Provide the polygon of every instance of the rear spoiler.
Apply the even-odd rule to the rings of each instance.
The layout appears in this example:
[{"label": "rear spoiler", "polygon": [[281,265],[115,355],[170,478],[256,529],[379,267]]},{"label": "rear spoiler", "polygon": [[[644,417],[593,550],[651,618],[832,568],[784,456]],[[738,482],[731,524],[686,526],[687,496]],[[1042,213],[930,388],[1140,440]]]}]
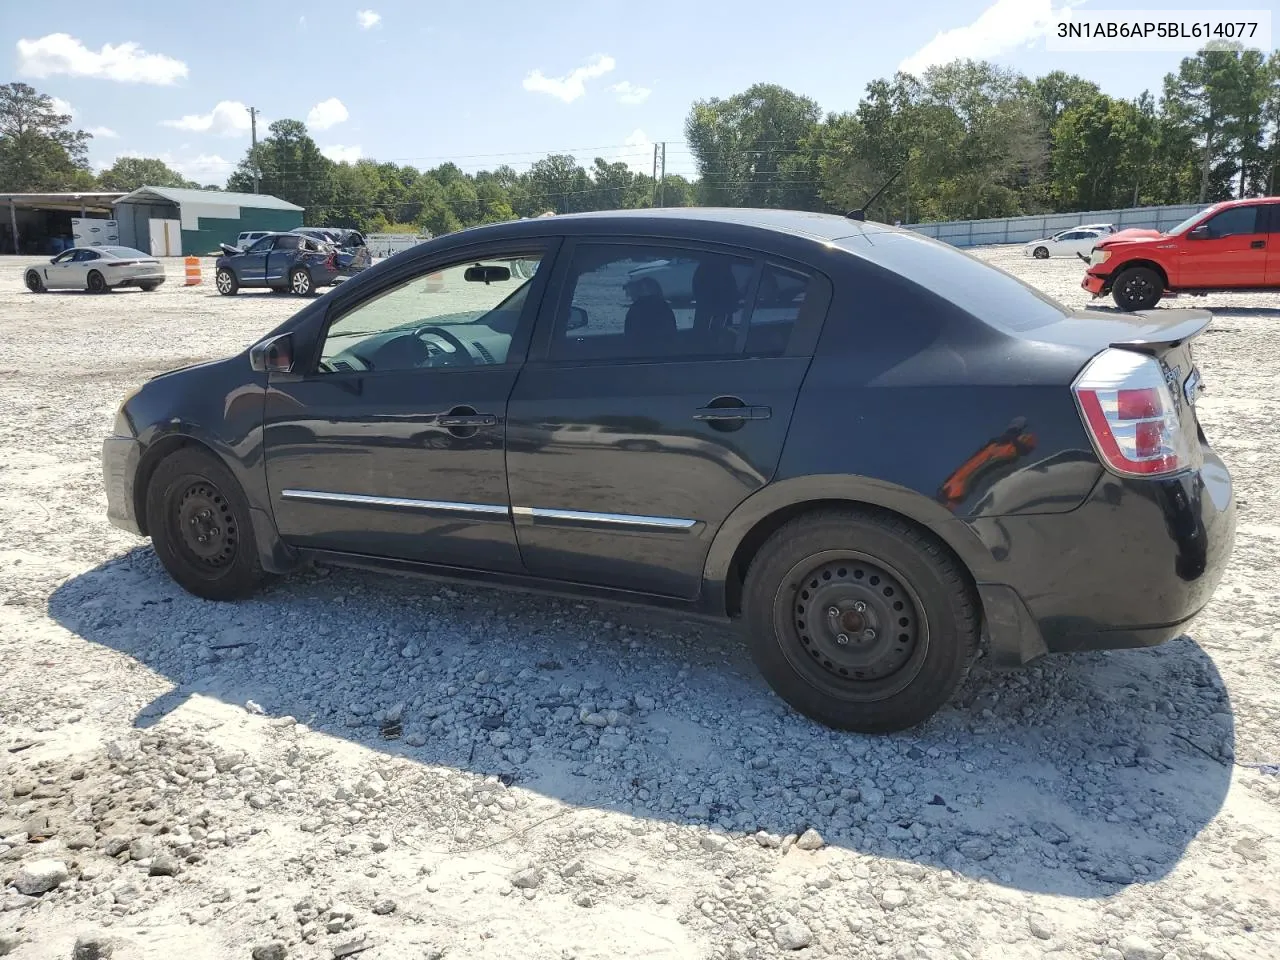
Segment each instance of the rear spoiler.
[{"label": "rear spoiler", "polygon": [[1134,337],[1111,342],[1112,347],[1146,353],[1157,353],[1194,339],[1202,334],[1211,324],[1213,316],[1210,311],[1202,309],[1163,309],[1157,310],[1136,311],[1127,316],[1136,319],[1140,318],[1145,324],[1134,323]]}]

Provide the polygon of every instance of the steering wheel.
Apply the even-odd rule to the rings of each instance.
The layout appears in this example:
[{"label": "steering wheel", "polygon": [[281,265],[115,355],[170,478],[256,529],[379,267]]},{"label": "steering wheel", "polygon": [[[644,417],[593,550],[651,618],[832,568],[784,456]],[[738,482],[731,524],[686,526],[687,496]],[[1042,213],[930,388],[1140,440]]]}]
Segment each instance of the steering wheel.
[{"label": "steering wheel", "polygon": [[[475,359],[462,342],[454,334],[439,326],[428,325],[418,328],[414,332],[414,336],[420,339],[430,336],[434,336],[448,344],[454,351],[454,357],[450,357],[450,363],[455,362],[455,356],[459,365],[475,365]],[[465,357],[465,362],[461,359]]]}]

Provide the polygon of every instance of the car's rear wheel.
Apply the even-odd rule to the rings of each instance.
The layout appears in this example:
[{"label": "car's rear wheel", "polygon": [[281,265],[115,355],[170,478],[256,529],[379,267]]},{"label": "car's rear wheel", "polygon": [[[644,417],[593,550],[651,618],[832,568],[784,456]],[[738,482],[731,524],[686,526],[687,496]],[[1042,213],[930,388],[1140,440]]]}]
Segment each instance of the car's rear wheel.
[{"label": "car's rear wheel", "polygon": [[42,278],[37,271],[31,270],[25,274],[24,281],[26,286],[30,292],[35,293],[47,292]]},{"label": "car's rear wheel", "polygon": [[107,284],[103,275],[98,270],[91,270],[87,277],[87,288],[90,293],[102,293],[109,292],[110,288]]},{"label": "car's rear wheel", "polygon": [[312,296],[315,292],[314,282],[308,270],[297,266],[289,275],[289,289],[294,295],[303,296]]},{"label": "car's rear wheel", "polygon": [[1164,288],[1164,281],[1156,271],[1146,267],[1131,267],[1121,272],[1115,279],[1112,289],[1113,300],[1122,310],[1133,311],[1149,309],[1155,306],[1163,296]]},{"label": "car's rear wheel", "polygon": [[140,289],[144,292],[154,292],[158,287],[157,283],[139,283]]},{"label": "car's rear wheel", "polygon": [[234,295],[238,292],[239,284],[235,273],[231,270],[227,268],[221,268],[217,270],[215,277],[215,285],[219,294],[226,296]]},{"label": "car's rear wheel", "polygon": [[265,578],[258,558],[247,499],[229,469],[208,452],[187,447],[165,458],[157,467],[148,485],[146,511],[148,528],[156,554],[175,581],[192,594],[211,600],[230,600],[249,596]]},{"label": "car's rear wheel", "polygon": [[1034,249],[1033,254],[1034,258],[1039,259],[1045,259],[1049,258],[1049,252],[1047,248],[1043,246],[1039,246]]},{"label": "car's rear wheel", "polygon": [[976,652],[979,632],[976,602],[963,569],[941,545],[906,521],[885,514],[830,509],[790,520],[769,538],[751,562],[745,582],[743,607],[754,661],[775,691],[796,709],[831,727],[869,733],[899,731],[926,720],[947,702],[964,677]]}]

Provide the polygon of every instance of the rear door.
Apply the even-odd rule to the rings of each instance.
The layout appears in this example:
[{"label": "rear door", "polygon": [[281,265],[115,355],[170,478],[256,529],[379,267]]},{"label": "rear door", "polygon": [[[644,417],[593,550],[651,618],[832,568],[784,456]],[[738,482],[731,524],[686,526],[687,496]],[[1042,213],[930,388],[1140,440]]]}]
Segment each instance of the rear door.
[{"label": "rear door", "polygon": [[274,243],[266,258],[265,281],[272,286],[284,286],[287,282],[287,278],[290,268],[298,260],[298,254],[304,239],[296,235],[282,235],[274,238]]},{"label": "rear door", "polygon": [[773,477],[831,291],[827,279],[801,265],[765,258],[754,252],[680,241],[582,239],[567,247],[540,317],[535,350],[516,383],[508,412],[507,463],[513,515],[525,568],[540,577],[682,598],[696,597],[708,545],[730,511]]},{"label": "rear door", "polygon": [[1228,208],[1210,217],[1204,224],[1208,229],[1208,236],[1199,239],[1184,235],[1179,241],[1179,275],[1176,282],[1182,288],[1263,287],[1267,271],[1268,239],[1265,211],[1263,205],[1253,204]]}]

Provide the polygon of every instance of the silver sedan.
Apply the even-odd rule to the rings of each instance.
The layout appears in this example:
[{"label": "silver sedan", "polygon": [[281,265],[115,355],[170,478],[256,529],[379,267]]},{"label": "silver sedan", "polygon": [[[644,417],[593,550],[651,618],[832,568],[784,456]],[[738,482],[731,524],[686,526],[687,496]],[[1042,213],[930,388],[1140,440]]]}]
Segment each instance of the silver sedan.
[{"label": "silver sedan", "polygon": [[27,270],[24,277],[26,287],[34,293],[57,289],[78,289],[98,293],[107,292],[118,287],[135,286],[145,291],[154,290],[165,281],[165,269],[158,259],[133,248],[119,246],[74,247],[52,258],[47,265],[32,267]]}]

